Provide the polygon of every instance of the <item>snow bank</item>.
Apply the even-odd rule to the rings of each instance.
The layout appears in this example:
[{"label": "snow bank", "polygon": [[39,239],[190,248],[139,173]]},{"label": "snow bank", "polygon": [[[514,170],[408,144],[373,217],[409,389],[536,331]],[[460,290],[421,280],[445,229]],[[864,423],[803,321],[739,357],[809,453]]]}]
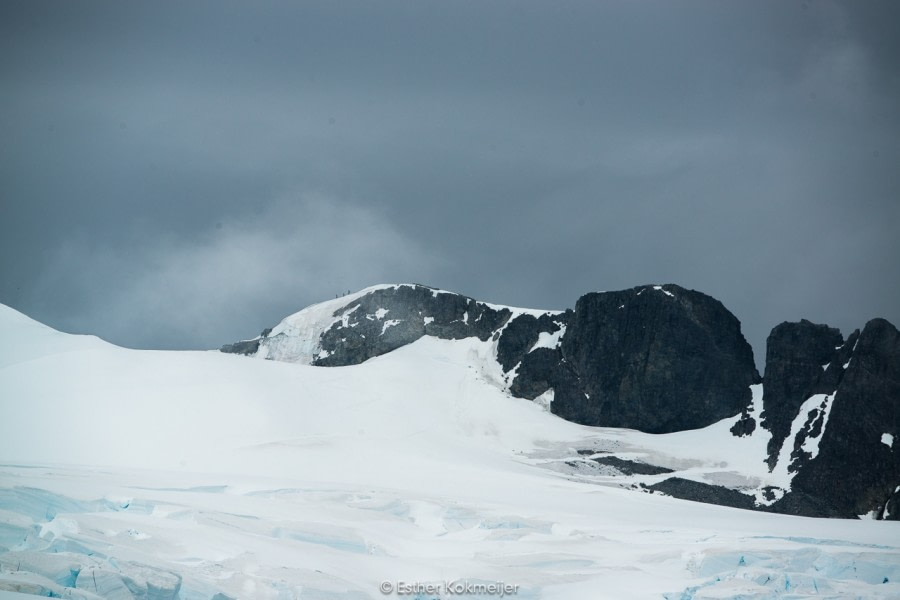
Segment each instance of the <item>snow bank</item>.
[{"label": "snow bank", "polygon": [[[221,593],[233,598],[384,598],[378,587],[384,582],[504,582],[520,586],[517,598],[671,597],[796,596],[817,588],[833,596],[898,597],[899,531],[896,522],[826,521],[735,510],[623,489],[621,473],[550,468],[586,458],[577,452],[615,449],[617,456],[679,470],[679,477],[745,479],[749,488],[766,483],[764,434],[735,438],[726,420],[703,430],[658,436],[631,431],[581,427],[557,418],[534,403],[507,396],[488,364],[494,347],[474,339],[447,341],[428,337],[354,367],[318,368],[209,352],[149,352],[120,349],[91,338],[58,334],[8,310],[0,311],[0,457],[0,590],[27,590],[93,600],[100,596],[207,599]],[[755,386],[753,415],[757,416],[761,390]]]}]

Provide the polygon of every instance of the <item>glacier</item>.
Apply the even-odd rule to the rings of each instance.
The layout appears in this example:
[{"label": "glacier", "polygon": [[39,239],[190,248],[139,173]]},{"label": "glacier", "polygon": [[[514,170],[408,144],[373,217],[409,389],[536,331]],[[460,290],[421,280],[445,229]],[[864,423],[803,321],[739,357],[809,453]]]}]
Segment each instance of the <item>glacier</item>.
[{"label": "glacier", "polygon": [[701,482],[728,482],[752,498],[767,485],[785,485],[784,474],[770,474],[765,464],[766,432],[736,438],[729,431],[734,418],[697,430],[658,435],[572,424],[506,391],[491,341],[425,338],[356,366],[323,368],[209,352],[128,351],[93,337],[60,333],[0,305],[0,599],[17,592],[83,599],[386,598],[380,587],[386,583],[503,582],[519,586],[514,598],[580,599],[625,598],[900,598],[900,525],[893,521],[817,519],[755,512],[685,501],[645,491],[648,485],[670,475],[631,473],[590,459],[614,452],[617,458],[671,470],[680,477]]}]

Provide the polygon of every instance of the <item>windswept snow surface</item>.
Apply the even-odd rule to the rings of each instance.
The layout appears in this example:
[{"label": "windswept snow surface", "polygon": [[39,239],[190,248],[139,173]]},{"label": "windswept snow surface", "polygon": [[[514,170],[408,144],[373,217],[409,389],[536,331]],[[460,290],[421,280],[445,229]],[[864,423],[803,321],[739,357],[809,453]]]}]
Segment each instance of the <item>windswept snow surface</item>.
[{"label": "windswept snow surface", "polygon": [[[274,327],[267,337],[262,339],[256,357],[261,358],[310,365],[320,353],[319,341],[321,334],[331,328],[334,323],[344,320],[346,325],[347,319],[356,307],[344,310],[346,306],[374,291],[391,288],[413,287],[417,284],[380,284],[334,299],[312,305],[287,317]],[[562,311],[551,311],[513,307],[483,303],[494,310],[510,310],[512,314],[507,324],[520,315],[526,314],[538,317],[545,314],[558,315]],[[381,308],[368,318],[383,320],[389,311]],[[385,320],[382,333],[392,326],[398,324],[400,320]],[[432,288],[432,293],[435,297],[440,294],[453,294],[453,292]],[[464,313],[464,322],[468,322],[468,313]],[[430,321],[426,318],[425,325]]]},{"label": "windswept snow surface", "polygon": [[[274,327],[268,336],[261,341],[257,356],[282,361],[292,362],[309,365],[322,349],[318,347],[320,334],[349,314],[349,310],[334,317],[335,313],[347,305],[371,292],[397,286],[385,285],[376,285],[342,297],[312,305],[287,317]],[[377,319],[382,319],[388,311],[381,308],[378,312]]]},{"label": "windswept snow surface", "polygon": [[540,332],[537,342],[532,346],[529,352],[533,351],[539,348],[544,348],[555,349],[560,346],[562,338],[565,333],[566,328],[564,325],[560,325],[558,330],[554,333]]},{"label": "windswept snow surface", "polygon": [[492,597],[454,594],[451,583],[517,585],[513,599],[900,597],[900,527],[894,522],[807,519],[693,503],[631,490],[634,478],[560,468],[605,448],[700,479],[765,477],[763,437],[733,438],[726,421],[698,431],[656,436],[631,431],[582,427],[556,418],[534,403],[509,397],[480,366],[491,353],[490,342],[426,338],[355,367],[319,368],[210,352],[154,352],[119,349],[94,338],[60,334],[0,305],[0,590],[25,590],[74,598],[211,598],[219,592],[233,598],[390,599],[402,582],[440,590],[417,598]]}]

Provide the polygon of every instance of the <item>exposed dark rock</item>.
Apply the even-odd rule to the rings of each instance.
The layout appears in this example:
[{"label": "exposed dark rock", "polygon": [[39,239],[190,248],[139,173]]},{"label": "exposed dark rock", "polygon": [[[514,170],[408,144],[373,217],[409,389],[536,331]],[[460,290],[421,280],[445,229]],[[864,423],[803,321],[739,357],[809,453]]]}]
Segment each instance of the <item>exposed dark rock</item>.
[{"label": "exposed dark rock", "polygon": [[[719,486],[676,477],[672,477],[654,485],[647,486],[647,489],[661,492],[676,498],[749,510],[815,517],[844,518],[851,518],[856,515],[841,513],[820,498],[801,493],[790,493],[771,505],[757,505],[753,497],[739,491]],[[771,500],[772,496],[770,491],[766,496]]]},{"label": "exposed dark rock", "polygon": [[[783,444],[791,444],[789,472],[794,473],[790,491],[770,506],[757,506],[706,484],[667,481],[650,487],[681,498],[786,514],[847,519],[868,513],[879,519],[900,519],[900,411],[900,332],[884,319],[874,319],[861,332],[854,332],[845,343],[837,330],[805,321],[778,325],[769,338],[765,384],[763,425],[772,431],[777,444],[770,447],[770,466],[774,466]],[[819,442],[817,455],[803,447],[808,440]],[[795,419],[800,419],[798,432],[792,440],[787,438]],[[802,415],[800,406],[814,396],[815,400]],[[743,424],[741,419],[732,431]]]},{"label": "exposed dark rock", "polygon": [[834,397],[827,425],[821,435],[818,455],[800,466],[792,484],[795,491],[827,499],[841,515],[883,514],[892,499],[896,503],[896,490],[900,484],[900,358],[900,332],[884,319],[874,319],[864,327],[847,362],[838,366],[844,373]]},{"label": "exposed dark rock", "polygon": [[758,510],[790,515],[825,518],[856,518],[856,514],[848,511],[843,511],[839,508],[828,498],[820,494],[813,495],[798,491],[792,491],[768,507],[759,507]]},{"label": "exposed dark rock", "polygon": [[748,409],[745,406],[738,421],[730,428],[730,432],[737,437],[749,436],[756,430],[756,420],[750,416]]},{"label": "exposed dark rock", "polygon": [[[617,292],[589,293],[579,299],[574,310],[542,313],[514,311],[420,285],[402,285],[376,289],[339,307],[332,315],[336,321],[310,341],[317,355],[302,355],[317,366],[355,365],[430,335],[444,339],[476,338],[496,342],[497,359],[513,395],[531,400],[553,390],[552,413],[581,424],[632,428],[655,434],[700,428],[730,417],[737,417],[730,431],[736,436],[752,435],[760,426],[772,433],[766,456],[770,469],[775,466],[783,447],[790,448],[788,472],[795,474],[790,492],[776,501],[775,490],[763,491],[772,506],[757,507],[752,497],[724,487],[673,478],[651,487],[677,497],[744,508],[811,516],[848,517],[872,512],[879,518],[900,519],[900,333],[888,322],[877,318],[844,340],[837,329],[804,321],[775,326],[767,342],[762,414],[758,420],[750,416],[751,385],[760,382],[750,348],[740,331],[740,323],[720,302],[701,293],[673,285],[640,287]],[[259,338],[224,346],[221,351],[252,355],[275,339],[267,329]],[[610,456],[593,459],[629,473],[654,474],[667,471]],[[795,422],[800,430],[792,439],[787,439]],[[546,344],[548,334],[560,342]]]},{"label": "exposed dark rock", "polygon": [[771,486],[767,486],[762,489],[762,494],[766,501],[771,502],[777,500],[777,493],[776,495],[777,488]]},{"label": "exposed dark rock", "polygon": [[573,371],[570,364],[566,362],[560,349],[539,348],[530,352],[523,357],[515,378],[510,387],[510,391],[514,396],[529,399],[533,399],[550,389],[554,389],[556,397],[567,397],[574,394],[583,394],[578,376]]},{"label": "exposed dark rock", "polygon": [[900,485],[893,493],[886,504],[883,512],[881,516],[883,519],[888,520],[900,521]]},{"label": "exposed dark rock", "polygon": [[[514,314],[509,308],[496,308],[464,296],[419,285],[398,285],[374,290],[340,307],[333,315],[337,320],[313,342],[318,351],[311,363],[318,366],[341,366],[358,364],[429,335],[445,339],[472,337],[497,340],[497,359],[503,370],[511,375],[510,393],[531,400],[552,389],[555,395],[550,409],[561,417],[582,424],[633,428],[648,432],[661,433],[703,427],[740,412],[750,401],[750,385],[759,381],[749,345],[741,334],[739,321],[714,298],[673,285],[640,287],[618,292],[587,294],[578,300],[575,311]],[[260,347],[260,339],[225,346],[222,351],[252,354]],[[553,347],[535,347],[543,334],[557,335],[560,341]]]},{"label": "exposed dark rock", "polygon": [[[647,489],[658,491],[677,498],[699,502],[757,511],[801,516],[831,518],[855,518],[855,514],[840,510],[826,499],[801,492],[793,492],[786,494],[779,500],[768,506],[764,504],[757,505],[753,497],[739,491],[719,486],[676,477],[672,477],[661,482],[647,487]],[[766,489],[763,495],[769,500],[775,499],[771,489]]]},{"label": "exposed dark rock", "polygon": [[663,433],[703,427],[727,417],[736,415],[749,404],[751,397],[749,386],[759,381],[750,346],[741,334],[739,321],[718,301],[704,294],[672,285],[643,287],[617,292],[591,293],[580,298],[562,344],[562,360],[570,365],[578,385],[556,390],[552,411],[562,417],[582,424],[632,428],[651,433]]},{"label": "exposed dark rock", "polygon": [[822,434],[825,421],[830,409],[830,405],[834,400],[834,393],[824,395],[820,394],[815,398],[819,403],[815,405],[804,415],[798,413],[797,418],[803,420],[800,428],[793,439],[785,442],[793,444],[789,457],[790,463],[787,467],[789,473],[794,473],[798,471],[813,458],[812,452],[803,449],[808,440],[815,442]]},{"label": "exposed dark rock", "polygon": [[504,329],[498,343],[497,354],[498,361],[505,371],[511,370],[526,357],[538,341],[541,333],[555,333],[567,325],[572,315],[571,311],[561,314],[544,314],[538,317],[528,314],[519,315],[508,324]]},{"label": "exposed dark rock", "polygon": [[675,472],[670,469],[636,461],[622,459],[615,456],[602,456],[590,459],[600,464],[610,466],[620,471],[625,475],[631,475],[635,474],[642,475],[654,475]]},{"label": "exposed dark rock", "polygon": [[342,366],[360,363],[415,341],[426,334],[444,339],[459,339],[472,336],[485,341],[511,317],[511,310],[504,308],[498,310],[466,296],[439,291],[422,285],[405,285],[375,290],[345,305],[339,312],[345,319],[337,322],[320,336],[319,344],[324,353],[312,363],[319,366]]},{"label": "exposed dark rock", "polygon": [[258,350],[260,345],[261,339],[267,337],[271,332],[273,328],[266,328],[261,333],[259,337],[252,340],[246,340],[224,345],[220,348],[220,352],[247,355],[255,354]]},{"label": "exposed dark rock", "polygon": [[[862,333],[856,331],[844,342],[837,329],[808,322],[784,323],[774,329],[768,340],[762,424],[773,433],[768,448],[768,465],[774,468],[785,443],[790,449],[788,471],[795,474],[790,493],[773,505],[775,511],[812,516],[849,517],[873,512],[877,518],[892,514],[889,505],[900,482],[900,459],[897,452],[881,440],[895,440],[900,429],[900,336],[894,326],[881,318],[867,323]],[[796,419],[800,419],[798,432],[792,440],[787,438]],[[803,448],[809,440],[819,449],[817,455]],[[800,414],[801,405],[815,397],[816,403]]]},{"label": "exposed dark rock", "polygon": [[764,378],[763,411],[761,417],[762,426],[773,433],[767,448],[769,468],[773,468],[785,439],[789,434],[792,423],[804,401],[814,394],[833,392],[837,386],[839,364],[833,370],[833,374],[826,378],[822,375],[830,369],[844,343],[843,337],[837,329],[804,320],[798,323],[783,323],[774,328],[768,337]]},{"label": "exposed dark rock", "polygon": [[221,352],[227,353],[247,355],[252,355],[258,351],[260,343],[260,339],[241,341],[230,344],[223,345],[220,349]]},{"label": "exposed dark rock", "polygon": [[752,510],[759,510],[753,498],[738,491],[714,485],[698,482],[677,477],[673,477],[646,487],[651,490],[661,492],[667,495],[682,499]]}]

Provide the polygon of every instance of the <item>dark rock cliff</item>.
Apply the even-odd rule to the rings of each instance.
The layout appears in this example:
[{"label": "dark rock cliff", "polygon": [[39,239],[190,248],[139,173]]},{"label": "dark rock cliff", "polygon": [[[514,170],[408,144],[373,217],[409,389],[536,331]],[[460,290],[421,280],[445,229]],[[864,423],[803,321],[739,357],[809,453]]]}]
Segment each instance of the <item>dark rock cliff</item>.
[{"label": "dark rock cliff", "polygon": [[568,386],[557,391],[552,411],[563,417],[583,424],[633,428],[652,433],[662,433],[703,427],[724,418],[738,414],[750,401],[750,385],[760,382],[751,349],[741,333],[739,321],[718,301],[704,294],[672,285],[643,287],[625,291],[588,294],[579,299],[574,312],[574,319],[563,340],[561,354],[578,381],[577,391]]},{"label": "dark rock cliff", "polygon": [[[702,427],[738,413],[750,402],[749,385],[759,382],[750,346],[742,336],[738,320],[715,298],[674,285],[646,286],[618,292],[589,293],[578,300],[575,310],[560,312],[518,311],[486,304],[463,296],[413,284],[376,289],[341,306],[333,317],[341,317],[318,335],[313,365],[338,366],[357,364],[410,343],[425,335],[446,339],[474,338],[497,341],[496,359],[510,380],[510,393],[531,400],[552,389],[555,395],[550,410],[562,417],[581,424],[636,428],[647,432],[662,433]],[[259,339],[224,346],[222,351],[253,354],[265,340]]]},{"label": "dark rock cliff", "polygon": [[[766,461],[770,470],[785,469],[792,478],[789,493],[764,510],[810,516],[850,518],[871,512],[878,518],[899,518],[900,450],[895,442],[900,436],[900,336],[894,326],[880,318],[869,322],[862,332],[855,331],[845,340],[837,329],[807,321],[780,324],[773,329],[767,341],[767,348],[761,426],[770,433]],[[731,432],[739,436],[749,423],[742,418]]]},{"label": "dark rock cliff", "polygon": [[879,518],[900,519],[897,497],[900,486],[900,364],[900,332],[890,323],[882,319],[875,319],[866,324],[857,342],[852,335],[847,345],[850,354],[844,363],[830,365],[827,370],[843,371],[836,386],[827,425],[821,435],[818,454],[815,458],[801,457],[791,489],[797,492],[828,499],[835,511],[845,516],[859,515],[872,512]]},{"label": "dark rock cliff", "polygon": [[[771,469],[784,469],[791,478],[790,486],[776,502],[757,505],[747,496],[715,486],[671,478],[648,488],[681,498],[778,513],[818,517],[854,518],[867,514],[879,519],[900,520],[900,334],[893,325],[881,318],[869,322],[861,332],[856,331],[845,341],[838,330],[806,321],[778,324],[768,338],[761,426],[771,434],[766,461]],[[732,432],[739,436],[751,419],[742,418]]]},{"label": "dark rock cliff", "polygon": [[798,323],[783,323],[775,327],[768,336],[764,377],[764,388],[762,425],[772,433],[768,446],[768,461],[770,469],[774,467],[783,444],[790,432],[791,425],[804,401],[814,394],[828,394],[835,390],[843,373],[842,365],[846,362],[858,332],[853,334],[849,344],[845,344],[841,333],[836,329],[804,320]]},{"label": "dark rock cliff", "polygon": [[[222,347],[225,352],[253,354],[291,334],[312,337],[299,340],[304,359],[318,366],[355,365],[430,335],[444,339],[474,338],[493,342],[504,385],[517,397],[546,400],[552,390],[551,412],[580,424],[631,428],[655,434],[705,427],[727,417],[737,417],[731,431],[735,436],[770,434],[765,460],[770,470],[783,468],[792,479],[789,491],[766,487],[769,503],[756,505],[749,496],[714,485],[668,480],[651,489],[685,498],[782,513],[832,517],[850,517],[867,513],[886,519],[900,519],[900,333],[888,322],[877,318],[845,339],[837,329],[804,321],[777,325],[768,337],[761,413],[758,424],[753,416],[750,386],[761,381],[738,320],[717,299],[674,285],[636,287],[630,290],[584,294],[572,310],[541,312],[490,305],[465,296],[418,285],[380,287],[327,309],[323,325],[274,335],[267,329],[259,338]],[[287,361],[298,355],[288,342]]]},{"label": "dark rock cliff", "polygon": [[375,290],[345,305],[340,311],[347,318],[336,323],[321,335],[319,344],[324,353],[312,363],[318,366],[343,366],[357,364],[415,341],[425,334],[447,340],[474,337],[484,341],[509,320],[512,313],[508,308],[496,309],[463,295],[443,292],[421,285],[407,285]]}]

